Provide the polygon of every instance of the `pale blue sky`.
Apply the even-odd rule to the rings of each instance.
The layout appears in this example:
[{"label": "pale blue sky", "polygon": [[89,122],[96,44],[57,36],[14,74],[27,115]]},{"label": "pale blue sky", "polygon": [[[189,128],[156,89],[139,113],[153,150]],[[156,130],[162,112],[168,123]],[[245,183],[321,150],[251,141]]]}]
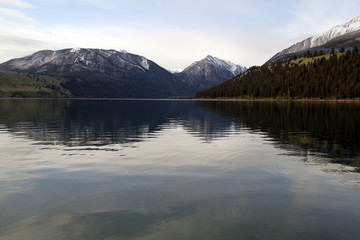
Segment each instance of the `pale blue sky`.
[{"label": "pale blue sky", "polygon": [[253,65],[261,65],[277,52],[307,37],[323,32],[336,25],[344,23],[360,15],[360,1],[350,0],[337,1],[329,0],[295,0],[291,1],[231,0],[191,0],[176,1],[166,0],[87,0],[0,0],[0,62],[27,55],[39,50],[48,49],[54,50],[63,48],[82,47],[100,48],[122,50],[141,55],[156,62],[167,69],[184,68],[194,61],[204,58],[208,54],[249,67]]}]

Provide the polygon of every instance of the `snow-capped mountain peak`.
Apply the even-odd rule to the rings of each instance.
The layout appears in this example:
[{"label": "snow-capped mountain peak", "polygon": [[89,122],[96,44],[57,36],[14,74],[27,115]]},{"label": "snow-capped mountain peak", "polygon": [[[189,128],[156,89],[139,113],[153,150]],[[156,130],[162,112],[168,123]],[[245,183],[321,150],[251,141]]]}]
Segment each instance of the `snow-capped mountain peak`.
[{"label": "snow-capped mountain peak", "polygon": [[[279,61],[285,60],[291,58],[294,54],[301,53],[310,49],[323,46],[334,40],[334,41],[340,38],[349,38],[350,42],[354,37],[359,36],[360,30],[360,16],[355,18],[354,18],[348,22],[334,27],[324,32],[314,36],[310,37],[287,48],[279,52],[264,64],[270,64]],[[325,48],[321,50],[327,51],[331,51]],[[334,47],[340,47],[339,45]]]},{"label": "snow-capped mountain peak", "polygon": [[315,47],[324,44],[329,41],[335,38],[343,35],[349,33],[360,30],[360,16],[359,16],[344,24],[340,25],[338,25],[323,33],[322,33],[310,38],[310,47]]},{"label": "snow-capped mountain peak", "polygon": [[247,68],[233,63],[229,61],[223,60],[213,56],[209,55],[203,59],[195,62],[178,74],[177,75],[180,79],[182,81],[188,85],[193,87],[197,90],[203,90],[210,87],[223,83],[223,82],[232,78],[239,74],[246,72]]},{"label": "snow-capped mountain peak", "polygon": [[66,49],[54,51],[47,50],[38,52],[26,57],[12,60],[6,63],[8,69],[12,69],[25,70],[33,68],[37,68],[39,72],[46,72],[50,69],[57,69],[57,71],[66,71],[68,65],[75,71],[80,69],[92,72],[104,72],[110,69],[115,69],[124,68],[128,69],[135,68],[140,69],[143,71],[149,71],[150,67],[149,61],[144,57],[128,53],[124,50],[119,51],[113,50],[82,48],[73,48],[71,49]]},{"label": "snow-capped mountain peak", "polygon": [[203,61],[206,63],[211,64],[219,68],[229,71],[235,76],[247,70],[246,69],[244,66],[237,65],[229,61],[223,60],[213,56],[209,55],[207,55],[204,59],[199,62]]}]

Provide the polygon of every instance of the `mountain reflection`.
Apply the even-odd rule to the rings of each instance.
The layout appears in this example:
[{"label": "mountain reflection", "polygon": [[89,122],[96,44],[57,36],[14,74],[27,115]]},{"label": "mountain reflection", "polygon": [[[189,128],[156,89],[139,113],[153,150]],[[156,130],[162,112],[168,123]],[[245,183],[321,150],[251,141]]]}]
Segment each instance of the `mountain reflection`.
[{"label": "mountain reflection", "polygon": [[165,124],[173,122],[183,125],[185,129],[206,141],[210,141],[214,138],[224,136],[232,124],[230,120],[219,113],[215,113],[206,109],[197,107],[193,101],[171,101],[151,100],[147,101],[133,100],[71,100],[9,99],[0,101],[0,124],[5,125],[7,129],[17,135],[23,136],[47,144],[61,144],[67,146],[102,146],[112,144],[135,142],[141,141],[153,137],[155,133],[161,131]]},{"label": "mountain reflection", "polygon": [[172,101],[150,100],[146,101],[138,100],[104,100],[8,99],[0,100],[0,130],[10,132],[17,136],[28,138],[49,145],[60,144],[68,147],[81,146],[94,147],[143,141],[154,137],[170,124],[176,124],[181,126],[190,133],[206,142],[225,137],[242,130],[265,133],[271,140],[272,144],[298,156],[307,156],[309,152],[323,155],[334,163],[339,163],[356,167],[360,167],[360,161],[358,157],[360,149],[360,104],[354,103],[296,102],[218,101]]},{"label": "mountain reflection", "polygon": [[231,101],[202,101],[196,103],[200,106],[220,113],[230,118],[235,122],[256,132],[262,132],[274,140],[276,145],[287,150],[294,151],[302,151],[295,154],[298,155],[307,155],[308,151],[321,154],[325,157],[331,158],[333,163],[340,163],[359,168],[360,164],[360,160],[356,158],[359,154],[360,148],[360,104],[356,103],[309,102],[285,102]]}]

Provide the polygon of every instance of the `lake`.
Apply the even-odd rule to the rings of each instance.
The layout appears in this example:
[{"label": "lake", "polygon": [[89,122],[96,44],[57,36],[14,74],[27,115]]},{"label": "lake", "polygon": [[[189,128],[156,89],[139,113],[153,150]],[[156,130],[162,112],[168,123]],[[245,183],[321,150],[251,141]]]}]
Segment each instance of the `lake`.
[{"label": "lake", "polygon": [[360,103],[225,101],[157,100],[77,100],[2,99],[0,103],[0,239],[119,239],[152,240],[215,239],[360,239]]}]

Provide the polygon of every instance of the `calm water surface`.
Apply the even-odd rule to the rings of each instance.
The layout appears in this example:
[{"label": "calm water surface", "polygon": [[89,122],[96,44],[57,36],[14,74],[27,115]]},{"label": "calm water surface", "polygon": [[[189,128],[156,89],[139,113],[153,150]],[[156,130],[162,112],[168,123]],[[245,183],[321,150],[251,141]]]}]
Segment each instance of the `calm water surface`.
[{"label": "calm water surface", "polygon": [[360,239],[360,105],[353,103],[221,102],[115,100],[0,100],[0,239],[131,239],[135,240],[222,239]]}]

